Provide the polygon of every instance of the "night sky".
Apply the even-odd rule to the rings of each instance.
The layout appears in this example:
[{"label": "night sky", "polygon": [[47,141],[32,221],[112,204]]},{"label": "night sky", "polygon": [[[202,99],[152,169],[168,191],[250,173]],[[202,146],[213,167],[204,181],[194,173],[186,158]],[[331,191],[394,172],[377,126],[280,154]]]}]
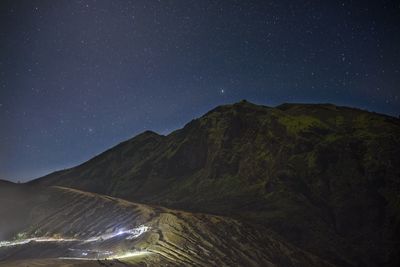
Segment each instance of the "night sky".
[{"label": "night sky", "polygon": [[2,1],[0,6],[0,178],[23,181],[60,169],[75,165],[147,129],[166,134],[216,106],[245,99],[256,103],[273,106],[285,102],[331,103],[356,107],[396,116],[400,115],[400,5],[398,1],[306,1],[292,0],[260,1],[152,0],[134,1]]}]

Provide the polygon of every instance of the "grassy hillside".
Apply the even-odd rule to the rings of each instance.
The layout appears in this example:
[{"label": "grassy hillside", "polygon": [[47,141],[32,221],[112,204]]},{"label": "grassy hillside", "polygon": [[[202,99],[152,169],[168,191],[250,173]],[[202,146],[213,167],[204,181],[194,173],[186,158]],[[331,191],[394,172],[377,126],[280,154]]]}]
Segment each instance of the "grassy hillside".
[{"label": "grassy hillside", "polygon": [[400,121],[395,118],[350,108],[328,105],[284,104],[274,108],[256,105],[243,101],[232,105],[220,106],[167,136],[161,136],[152,132],[145,132],[111,149],[80,166],[52,174],[31,183],[38,185],[59,185],[112,195],[130,200],[176,208],[231,216],[272,228],[294,244],[341,266],[396,266],[399,262],[400,178]]}]

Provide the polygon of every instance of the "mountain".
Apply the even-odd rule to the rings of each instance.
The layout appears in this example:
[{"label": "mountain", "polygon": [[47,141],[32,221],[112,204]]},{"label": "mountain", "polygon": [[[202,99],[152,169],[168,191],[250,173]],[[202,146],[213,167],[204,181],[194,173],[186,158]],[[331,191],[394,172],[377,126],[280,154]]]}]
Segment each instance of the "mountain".
[{"label": "mountain", "polygon": [[116,146],[79,166],[47,175],[29,183],[38,186],[63,186],[117,197],[132,201],[178,209],[228,216],[274,230],[294,245],[325,259],[338,266],[398,266],[400,262],[399,240],[400,234],[400,119],[356,109],[325,104],[285,104],[275,107],[260,106],[244,101],[230,105],[219,106],[201,117],[190,122],[183,128],[164,136],[148,131]]},{"label": "mountain", "polygon": [[5,209],[0,209],[0,216],[5,225],[0,228],[1,239],[12,240],[0,242],[0,266],[158,266],[260,266],[332,266],[322,260],[287,243],[269,231],[225,217],[179,211],[133,203],[124,200],[62,187],[48,187],[39,189],[20,185],[6,188],[0,186],[0,206],[4,208],[3,201],[13,201],[14,207],[23,207],[23,209],[15,209],[12,215]]},{"label": "mountain", "polygon": [[14,183],[9,181],[0,179],[0,185],[1,187],[6,186],[10,186],[14,185]]}]

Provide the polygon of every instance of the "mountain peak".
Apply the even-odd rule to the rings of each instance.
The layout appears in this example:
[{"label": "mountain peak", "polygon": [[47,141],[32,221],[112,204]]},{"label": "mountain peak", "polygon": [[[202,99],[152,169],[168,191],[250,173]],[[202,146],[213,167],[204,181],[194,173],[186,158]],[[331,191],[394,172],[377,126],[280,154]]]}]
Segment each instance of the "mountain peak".
[{"label": "mountain peak", "polygon": [[243,100],[230,104],[222,105],[218,106],[215,108],[211,110],[202,116],[202,118],[214,113],[221,113],[221,114],[234,112],[238,112],[243,113],[243,112],[262,111],[266,111],[270,109],[271,109],[271,107],[255,104],[244,99]]},{"label": "mountain peak", "polygon": [[153,136],[163,136],[151,130],[145,130],[145,131],[137,135],[137,137],[140,136],[148,137]]}]

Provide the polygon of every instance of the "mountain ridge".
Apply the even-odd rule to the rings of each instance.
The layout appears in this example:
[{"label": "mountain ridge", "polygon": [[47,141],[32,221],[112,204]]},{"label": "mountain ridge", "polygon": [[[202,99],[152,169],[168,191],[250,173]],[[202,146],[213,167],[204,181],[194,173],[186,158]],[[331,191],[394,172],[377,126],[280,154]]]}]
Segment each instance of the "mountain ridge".
[{"label": "mountain ridge", "polygon": [[[283,104],[276,107],[259,106],[246,101],[242,101],[236,104],[219,106],[166,136],[150,132],[145,132],[114,147],[77,167],[46,176],[28,184],[33,185],[60,185],[119,197],[140,202],[182,209],[243,218],[273,229],[295,244],[341,266],[354,266],[361,264],[368,266],[376,266],[391,260],[398,261],[393,246],[399,239],[392,239],[399,230],[399,211],[398,202],[400,163],[398,158],[400,143],[400,119],[348,107],[339,107],[329,104]],[[369,235],[382,249],[376,249],[364,235]],[[387,255],[385,250],[394,253]]]},{"label": "mountain ridge", "polygon": [[[188,124],[205,116],[221,108],[228,106],[244,104],[249,104],[261,107],[268,108],[274,108],[284,110],[286,110],[300,106],[305,107],[332,107],[335,109],[346,109],[359,112],[364,112],[388,118],[388,119],[399,122],[400,119],[394,116],[382,113],[378,113],[373,111],[370,111],[359,108],[354,107],[340,106],[330,103],[298,103],[286,102],[273,107],[262,105],[253,104],[246,100],[242,100],[233,104],[221,105],[207,112],[203,115],[190,121],[190,122],[184,125],[184,127],[177,129],[166,135],[163,135],[152,130],[146,130],[124,141],[122,141],[110,147],[104,151],[81,163],[73,167],[55,171],[45,175],[41,177],[36,178],[26,182],[27,183],[35,183],[36,180],[68,170],[79,166],[98,157],[99,156],[115,148],[128,142],[128,141],[143,135],[152,135],[161,137],[165,137],[171,134],[184,128]],[[3,181],[8,181],[7,179]]]}]

